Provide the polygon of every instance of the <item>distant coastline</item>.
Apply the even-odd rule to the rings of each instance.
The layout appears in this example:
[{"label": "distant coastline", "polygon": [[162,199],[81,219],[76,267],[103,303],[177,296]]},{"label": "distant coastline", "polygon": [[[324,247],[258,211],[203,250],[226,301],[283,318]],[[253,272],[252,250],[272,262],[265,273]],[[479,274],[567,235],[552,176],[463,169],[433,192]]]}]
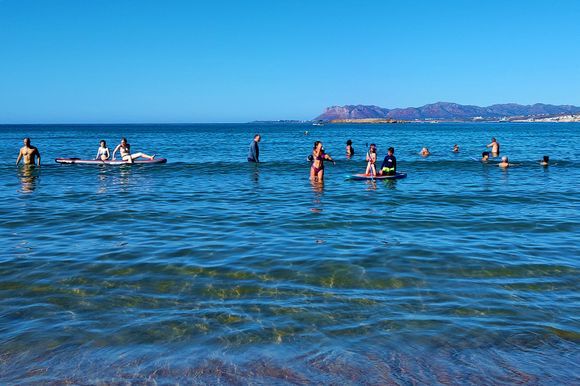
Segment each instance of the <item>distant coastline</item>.
[{"label": "distant coastline", "polygon": [[333,106],[326,108],[324,112],[312,120],[316,122],[333,123],[390,123],[413,122],[580,122],[580,107],[569,105],[553,105],[538,103],[531,105],[522,105],[513,103],[492,105],[484,107],[446,102],[438,102],[418,107],[396,108],[390,109],[372,105],[355,105]]},{"label": "distant coastline", "polygon": [[388,119],[372,118],[350,119],[335,119],[328,121],[313,121],[320,125],[321,124],[390,124],[413,123],[430,123],[434,124],[439,123],[484,123],[486,122],[493,123],[565,123],[580,122],[580,114],[576,114],[574,115],[561,115],[542,117],[504,117],[500,119],[444,119],[438,120],[434,119],[418,120],[402,120]]}]

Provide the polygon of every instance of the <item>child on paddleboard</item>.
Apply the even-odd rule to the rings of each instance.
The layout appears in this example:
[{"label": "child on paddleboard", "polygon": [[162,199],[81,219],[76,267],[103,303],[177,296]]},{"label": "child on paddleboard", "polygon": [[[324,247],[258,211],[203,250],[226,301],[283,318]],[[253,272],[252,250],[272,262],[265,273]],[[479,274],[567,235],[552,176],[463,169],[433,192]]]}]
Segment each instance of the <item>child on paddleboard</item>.
[{"label": "child on paddleboard", "polygon": [[381,166],[380,173],[380,175],[395,175],[396,173],[396,158],[394,155],[394,149],[393,147],[389,147],[387,157],[386,155]]},{"label": "child on paddleboard", "polygon": [[375,164],[377,159],[377,157],[376,145],[371,143],[369,150],[366,155],[367,167],[365,173],[366,175],[370,175],[377,176]]},{"label": "child on paddleboard", "polygon": [[96,155],[95,159],[105,161],[109,159],[110,157],[110,153],[105,140],[101,140],[100,142],[100,146],[98,149],[97,155]]}]

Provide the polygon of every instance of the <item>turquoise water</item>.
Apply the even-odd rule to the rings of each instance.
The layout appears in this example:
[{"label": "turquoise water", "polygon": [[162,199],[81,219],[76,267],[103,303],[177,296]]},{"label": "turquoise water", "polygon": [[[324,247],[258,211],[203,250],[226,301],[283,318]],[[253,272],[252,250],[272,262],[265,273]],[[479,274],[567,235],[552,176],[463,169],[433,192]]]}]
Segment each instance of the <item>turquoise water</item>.
[{"label": "turquoise water", "polygon": [[[376,384],[508,384],[519,382],[550,385],[579,383],[580,344],[580,211],[580,124],[426,124],[359,126],[243,125],[35,126],[0,126],[1,179],[0,202],[0,378],[3,383],[141,383]],[[52,162],[55,157],[94,157],[101,137],[112,147],[125,135],[135,151],[155,153],[170,160],[164,165],[102,166],[59,165]],[[395,146],[400,170],[410,174],[405,180],[373,182],[344,180],[347,174],[365,172],[364,147],[375,141],[382,159],[388,146]],[[321,140],[338,164],[327,164],[324,186],[310,184],[307,158],[314,140]],[[506,170],[474,161],[494,135],[516,167]],[[24,136],[30,136],[44,158],[42,168],[15,168],[15,158]],[[260,166],[245,163],[248,146],[255,131],[263,135]],[[357,154],[349,161],[344,156],[344,142],[351,138]],[[545,169],[535,161],[548,153],[553,163]],[[433,156],[423,159],[417,154],[422,146],[430,147]],[[449,151],[456,142],[462,149],[457,155]]]}]

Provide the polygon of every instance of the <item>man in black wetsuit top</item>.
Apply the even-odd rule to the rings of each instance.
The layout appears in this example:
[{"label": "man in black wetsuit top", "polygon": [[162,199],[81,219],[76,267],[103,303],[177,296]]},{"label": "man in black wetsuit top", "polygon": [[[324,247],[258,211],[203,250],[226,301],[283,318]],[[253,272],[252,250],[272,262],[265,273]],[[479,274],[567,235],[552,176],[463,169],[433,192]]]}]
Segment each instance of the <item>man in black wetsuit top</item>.
[{"label": "man in black wetsuit top", "polygon": [[258,144],[261,140],[261,136],[258,134],[256,134],[253,140],[250,145],[247,159],[249,163],[250,162],[259,163],[259,148]]},{"label": "man in black wetsuit top", "polygon": [[383,163],[382,163],[380,171],[381,175],[392,175],[396,174],[396,158],[394,155],[394,149],[393,147],[389,147],[387,156],[385,156]]}]

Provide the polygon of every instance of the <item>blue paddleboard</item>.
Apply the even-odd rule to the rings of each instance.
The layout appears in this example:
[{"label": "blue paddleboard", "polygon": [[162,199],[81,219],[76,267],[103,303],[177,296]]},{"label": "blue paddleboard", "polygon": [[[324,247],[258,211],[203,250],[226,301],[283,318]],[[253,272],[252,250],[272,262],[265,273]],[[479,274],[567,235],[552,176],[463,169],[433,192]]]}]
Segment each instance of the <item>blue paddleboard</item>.
[{"label": "blue paddleboard", "polygon": [[401,173],[397,172],[397,173],[393,175],[389,175],[371,176],[364,174],[359,174],[349,175],[346,179],[355,180],[389,180],[406,178],[407,177],[407,173]]}]

